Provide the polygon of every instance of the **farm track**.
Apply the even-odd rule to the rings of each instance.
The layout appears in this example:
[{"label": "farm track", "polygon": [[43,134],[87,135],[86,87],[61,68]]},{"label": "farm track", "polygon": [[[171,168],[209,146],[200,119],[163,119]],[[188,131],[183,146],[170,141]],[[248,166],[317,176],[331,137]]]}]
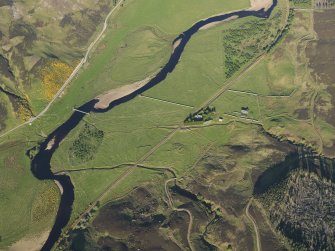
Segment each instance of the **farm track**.
[{"label": "farm track", "polygon": [[[129,163],[123,163],[125,164],[121,164],[114,166],[95,167],[82,168],[74,169],[67,169],[59,171],[54,173],[55,175],[59,175],[67,173],[81,172],[84,171],[97,171],[114,170],[120,168],[121,168],[124,166],[131,166],[135,164]],[[170,172],[174,177],[178,176],[176,174],[176,171],[171,168],[167,167],[155,167],[143,165],[138,164],[137,167],[139,168],[153,170],[164,170]]]},{"label": "farm track", "polygon": [[25,122],[0,135],[0,139],[1,138],[11,133],[24,126],[29,124],[30,125],[36,120],[43,116],[49,109],[51,106],[62,93],[69,84],[76,76],[79,71],[87,61],[90,54],[95,45],[96,45],[104,34],[108,26],[108,23],[109,19],[114,12],[119,8],[123,2],[123,0],[119,0],[119,2],[112,9],[108,14],[105,19],[103,26],[103,28],[96,38],[89,46],[83,58],[73,71],[69,77],[48,104],[39,114]]},{"label": "farm track", "polygon": [[173,179],[166,180],[164,186],[166,195],[168,199],[169,205],[174,211],[181,212],[186,212],[188,215],[190,219],[189,226],[188,224],[187,238],[188,244],[191,251],[195,251],[194,250],[191,240],[191,235],[193,223],[193,216],[190,210],[182,208],[178,208],[174,207],[173,202],[173,200],[169,192],[168,183],[170,183],[172,181],[176,181],[176,178],[171,178]]},{"label": "farm track", "polygon": [[315,124],[315,117],[316,119],[315,110],[315,101],[317,97],[318,93],[316,90],[312,97],[311,102],[310,108],[311,120],[312,125],[315,132],[318,136],[320,141],[320,152],[323,152],[324,144],[322,136],[319,130]]},{"label": "farm track", "polygon": [[[324,146],[324,142],[321,134],[315,123],[316,113],[315,115],[316,102],[315,102],[318,96],[318,92],[316,89],[312,96],[311,101],[310,107],[311,121],[313,128],[318,137],[320,141],[320,152],[323,152]],[[313,40],[317,40],[318,38],[318,36],[315,30],[314,29],[314,22],[315,22],[314,18],[314,14],[311,15],[312,23],[313,24],[311,24],[313,28],[312,28],[314,32],[314,36]],[[315,1],[313,0],[313,6],[315,6]],[[306,46],[305,44],[305,48],[306,50]]]},{"label": "farm track", "polygon": [[221,88],[212,96],[200,106],[198,110],[208,106],[216,100],[223,94],[228,91],[233,84],[235,84],[235,82],[241,78],[258,64],[266,55],[267,54],[262,54],[251,64],[243,70],[242,71],[241,73],[234,78],[229,81],[228,82],[228,83]]},{"label": "farm track", "polygon": [[261,251],[261,246],[259,230],[255,220],[250,214],[249,211],[249,209],[252,203],[253,199],[251,198],[248,203],[245,210],[245,213],[247,217],[250,221],[252,224],[253,225],[256,237],[256,249],[257,251]]},{"label": "farm track", "polygon": [[92,210],[97,203],[97,202],[102,200],[108,193],[116,187],[126,178],[135,171],[138,166],[142,166],[139,164],[141,163],[151,156],[159,147],[165,143],[171,138],[172,138],[175,133],[180,129],[180,128],[181,127],[177,128],[171,132],[161,141],[147,153],[141,158],[133,165],[127,168],[126,169],[124,173],[114,182],[107,187],[97,198],[94,202],[92,202],[90,206],[79,216],[77,220],[76,219],[72,225],[71,223],[70,229],[71,229],[78,225],[83,217]]},{"label": "farm track", "polygon": [[56,175],[61,175],[67,173],[72,173],[86,171],[97,171],[108,170],[112,170],[116,169],[121,168],[124,166],[129,166],[133,164],[125,163],[125,164],[121,164],[113,166],[107,166],[95,167],[91,167],[71,169],[66,169],[59,171],[53,173]]},{"label": "farm track", "polygon": [[227,91],[235,93],[243,94],[248,95],[260,97],[269,98],[289,98],[293,96],[293,95],[296,91],[296,89],[293,90],[290,94],[286,95],[282,94],[284,95],[265,95],[252,92],[244,91],[229,89]]},{"label": "farm track", "polygon": [[[239,74],[234,78],[229,81],[228,82],[227,84],[220,89],[202,105],[199,110],[204,107],[208,106],[216,100],[223,94],[227,91],[231,90],[230,88],[235,82],[243,77],[251,70],[261,61],[266,57],[267,53],[262,53],[257,59],[244,69],[242,70],[240,74]],[[288,0],[286,2],[286,9],[287,9],[286,13],[285,22],[283,25],[284,28],[287,25],[289,16],[289,4]]]}]

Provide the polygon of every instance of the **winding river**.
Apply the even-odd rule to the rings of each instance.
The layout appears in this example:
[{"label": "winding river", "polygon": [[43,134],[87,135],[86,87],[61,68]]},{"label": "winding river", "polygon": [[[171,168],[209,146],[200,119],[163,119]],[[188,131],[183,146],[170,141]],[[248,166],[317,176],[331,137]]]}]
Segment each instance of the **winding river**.
[{"label": "winding river", "polygon": [[[62,230],[69,222],[72,210],[72,206],[74,201],[74,187],[69,176],[65,175],[56,175],[52,173],[50,162],[54,152],[56,151],[62,141],[78,124],[84,118],[85,114],[80,112],[75,111],[65,122],[56,129],[42,142],[34,150],[38,149],[38,153],[31,158],[31,170],[35,177],[41,180],[54,180],[59,182],[63,188],[60,203],[54,224],[46,242],[41,250],[51,250],[55,243],[60,237]],[[77,109],[88,113],[92,112],[97,113],[101,113],[109,111],[114,107],[126,102],[134,98],[138,95],[160,83],[174,70],[180,59],[185,47],[192,36],[204,26],[209,24],[226,20],[234,16],[241,18],[249,16],[253,16],[261,18],[268,18],[277,4],[277,0],[273,0],[272,6],[266,12],[264,9],[256,11],[250,10],[244,10],[216,16],[198,22],[177,37],[175,41],[179,40],[180,42],[173,52],[167,64],[162,68],[158,74],[154,77],[144,86],[130,94],[123,97],[110,103],[106,109],[99,109],[93,108],[98,101],[97,99],[91,100]],[[27,154],[32,157],[32,150],[29,150]]]}]

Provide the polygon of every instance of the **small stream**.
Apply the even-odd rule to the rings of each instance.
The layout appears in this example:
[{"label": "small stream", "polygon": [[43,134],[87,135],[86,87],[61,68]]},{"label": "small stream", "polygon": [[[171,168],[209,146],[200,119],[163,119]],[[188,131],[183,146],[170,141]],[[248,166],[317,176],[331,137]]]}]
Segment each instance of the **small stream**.
[{"label": "small stream", "polygon": [[[63,228],[68,224],[71,215],[74,198],[74,187],[69,176],[65,175],[56,175],[52,173],[50,164],[52,156],[59,146],[62,141],[80,122],[86,114],[75,111],[65,122],[58,127],[42,142],[34,150],[38,149],[38,153],[31,158],[31,170],[35,177],[40,180],[56,180],[63,186],[63,193],[61,197],[60,203],[54,224],[47,240],[41,250],[51,250],[54,245],[60,237]],[[134,98],[138,95],[155,86],[160,83],[174,70],[180,59],[185,47],[193,35],[202,27],[210,23],[223,21],[228,19],[233,16],[240,18],[251,16],[262,18],[268,18],[277,4],[277,0],[273,0],[272,6],[266,11],[262,10],[256,11],[252,11],[244,10],[221,15],[212,17],[198,22],[177,37],[175,41],[180,39],[180,44],[176,47],[167,63],[156,76],[149,81],[146,85],[134,92],[117,100],[110,103],[108,108],[104,109],[95,109],[94,105],[99,101],[95,99],[88,102],[77,109],[87,113],[103,113]],[[53,139],[54,145],[48,147],[48,143]],[[32,149],[27,152],[28,156],[32,156]]]}]

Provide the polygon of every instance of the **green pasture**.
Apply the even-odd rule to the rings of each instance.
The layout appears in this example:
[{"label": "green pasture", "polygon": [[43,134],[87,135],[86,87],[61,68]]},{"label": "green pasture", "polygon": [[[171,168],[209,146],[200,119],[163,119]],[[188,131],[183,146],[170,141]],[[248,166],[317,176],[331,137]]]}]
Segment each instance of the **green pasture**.
[{"label": "green pasture", "polygon": [[59,192],[57,186],[52,182],[42,182],[34,178],[30,170],[30,165],[29,160],[25,155],[27,145],[21,141],[0,144],[0,198],[2,203],[0,203],[0,235],[1,237],[0,248],[4,248],[18,240],[28,235],[32,235],[48,229],[52,226],[53,221],[59,202]]},{"label": "green pasture", "polygon": [[180,131],[171,139],[168,142],[162,146],[151,156],[143,163],[145,165],[167,167],[174,168],[172,169],[176,170],[178,175],[181,175],[191,168],[194,163],[204,152],[211,142],[207,138],[196,132],[192,131]]},{"label": "green pasture", "polygon": [[[263,51],[262,47],[270,44],[283,21],[284,6],[280,5],[280,9],[276,10],[270,19],[266,20],[260,20],[254,17],[249,17],[237,20],[226,22],[213,28],[196,33],[186,47],[181,59],[176,68],[160,85],[153,88],[146,92],[146,95],[157,98],[190,105],[197,107],[210,97],[210,93],[213,93],[225,84],[231,75],[227,76],[227,66],[235,63],[240,65],[234,71],[233,75],[239,73]],[[232,48],[239,48],[233,52]],[[179,95],[175,95],[177,89]],[[267,39],[263,38],[266,33]],[[231,58],[234,54],[234,59]]]},{"label": "green pasture", "polygon": [[[188,16],[183,15],[183,22],[174,21],[177,14],[173,12],[174,8],[184,8],[189,3],[178,1],[174,4],[161,2],[169,7],[163,9],[166,15],[175,15],[161,18],[164,14],[160,12],[159,16],[156,21],[149,15],[143,15],[147,9],[157,7],[158,1],[129,1],[113,16],[110,22],[110,28],[104,37],[100,42],[87,64],[65,93],[40,120],[34,122],[34,133],[42,134],[46,134],[52,130],[55,126],[65,120],[72,112],[73,106],[79,106],[88,100],[102,93],[102,92],[121,85],[125,81],[135,81],[143,79],[157,70],[162,66],[162,62],[168,57],[172,49],[171,43],[178,33],[199,19],[218,13],[218,9],[222,12],[228,11],[234,9],[239,9],[248,5],[249,1],[239,1],[233,4],[229,2],[224,2],[216,0],[207,1],[205,6],[202,1],[192,2],[192,12],[187,7]],[[40,110],[45,106],[40,90],[34,89],[36,102],[35,111]],[[167,34],[163,32],[169,22],[174,30],[179,29],[173,36]],[[128,69],[120,66],[128,63]],[[111,78],[118,78],[117,83]],[[134,72],[136,72],[136,78],[134,78]],[[147,42],[145,38],[150,38]],[[139,8],[134,14],[135,9]],[[141,46],[137,46],[140,42]]]},{"label": "green pasture", "polygon": [[[243,77],[238,80],[231,89],[237,90],[244,91],[266,96],[267,95],[272,96],[287,96],[291,94],[296,88],[295,83],[295,66],[292,62],[292,57],[289,56],[290,52],[282,49],[285,45],[284,42],[276,51],[274,55],[268,56],[266,59],[262,60]],[[279,52],[277,50],[282,51],[278,57]]]},{"label": "green pasture", "polygon": [[[81,213],[103,193],[120,178],[125,175],[130,166],[124,165],[117,168],[108,170],[86,170],[78,172],[74,172],[70,173],[71,180],[75,186],[75,201],[73,207],[73,213],[71,216],[72,220],[76,219]],[[142,185],[147,182],[157,182],[158,179],[162,179],[162,175],[164,174],[164,170],[154,170],[137,167],[119,184],[115,187],[107,192],[100,202],[100,203],[104,203],[110,200],[119,198],[130,192],[135,188]]]},{"label": "green pasture", "polygon": [[[108,30],[90,58],[89,62],[79,74],[77,78],[71,84],[66,93],[59,102],[53,106],[54,112],[59,113],[59,109],[68,112],[71,107],[82,104],[86,101],[91,99],[105,91],[112,89],[124,84],[144,79],[151,74],[155,72],[164,64],[172,50],[172,42],[177,35],[199,20],[216,14],[249,7],[249,0],[239,0],[235,2],[212,0],[204,2],[203,0],[191,1],[192,0],[180,1],[147,0],[131,0],[126,2],[111,18]],[[81,92],[81,96],[76,94]]]},{"label": "green pasture", "polygon": [[243,106],[249,108],[248,114],[243,116],[249,119],[257,120],[261,120],[261,116],[259,108],[258,100],[257,96],[248,94],[229,91],[225,93],[218,99],[214,102],[213,103],[217,110],[220,114],[227,114],[232,115],[236,117],[240,117],[242,116],[241,112]]},{"label": "green pasture", "polygon": [[141,186],[145,186],[145,184],[156,184],[157,190],[162,190],[164,185],[164,180],[168,177],[164,171],[165,170],[151,170],[137,167],[119,184],[113,189],[108,192],[101,202],[104,204],[108,201],[118,199],[124,196],[130,192],[134,189]]},{"label": "green pasture", "polygon": [[12,105],[7,95],[1,92],[0,93],[0,106],[1,104],[0,116],[6,117],[5,118],[2,122],[4,127],[2,127],[0,128],[0,132],[1,134],[12,128],[18,123],[21,121],[16,117]]},{"label": "green pasture", "polygon": [[75,172],[69,174],[73,183],[75,187],[75,199],[73,207],[73,212],[71,216],[72,220],[76,218],[87,208],[90,203],[94,202],[97,198],[107,187],[115,182],[125,172],[126,166],[110,170],[90,170]]},{"label": "green pasture", "polygon": [[[52,168],[57,171],[67,168],[110,166],[135,162],[153,147],[171,131],[173,126],[180,124],[184,119],[191,109],[177,105],[149,99],[143,97],[139,97],[122,105],[116,107],[109,112],[100,114],[98,113],[89,115],[68,135],[54,155],[52,162]],[[89,124],[104,132],[102,142],[91,160],[80,163],[71,162],[69,158],[69,151],[75,142],[79,137],[80,133],[83,129],[85,123]]]},{"label": "green pasture", "polygon": [[290,6],[294,7],[295,8],[311,8],[312,6],[313,0],[289,0],[290,2]]}]

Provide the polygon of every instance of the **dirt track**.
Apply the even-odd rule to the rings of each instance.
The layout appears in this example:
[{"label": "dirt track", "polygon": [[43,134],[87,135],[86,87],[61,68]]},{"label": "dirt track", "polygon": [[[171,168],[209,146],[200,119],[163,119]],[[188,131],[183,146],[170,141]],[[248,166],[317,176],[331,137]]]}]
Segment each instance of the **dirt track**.
[{"label": "dirt track", "polygon": [[191,251],[195,251],[194,250],[191,239],[191,235],[193,223],[193,216],[190,210],[183,208],[178,208],[174,207],[173,202],[173,200],[169,192],[168,185],[169,182],[177,180],[175,179],[177,178],[173,178],[165,181],[165,192],[168,199],[169,206],[175,211],[182,212],[186,212],[189,216],[190,220],[187,233],[187,238],[188,244],[191,250]]},{"label": "dirt track", "polygon": [[245,213],[248,219],[252,222],[256,236],[256,243],[257,251],[261,251],[261,246],[259,230],[255,220],[254,219],[249,213],[249,209],[251,204],[252,204],[253,199],[251,198],[249,201],[245,210]]}]

